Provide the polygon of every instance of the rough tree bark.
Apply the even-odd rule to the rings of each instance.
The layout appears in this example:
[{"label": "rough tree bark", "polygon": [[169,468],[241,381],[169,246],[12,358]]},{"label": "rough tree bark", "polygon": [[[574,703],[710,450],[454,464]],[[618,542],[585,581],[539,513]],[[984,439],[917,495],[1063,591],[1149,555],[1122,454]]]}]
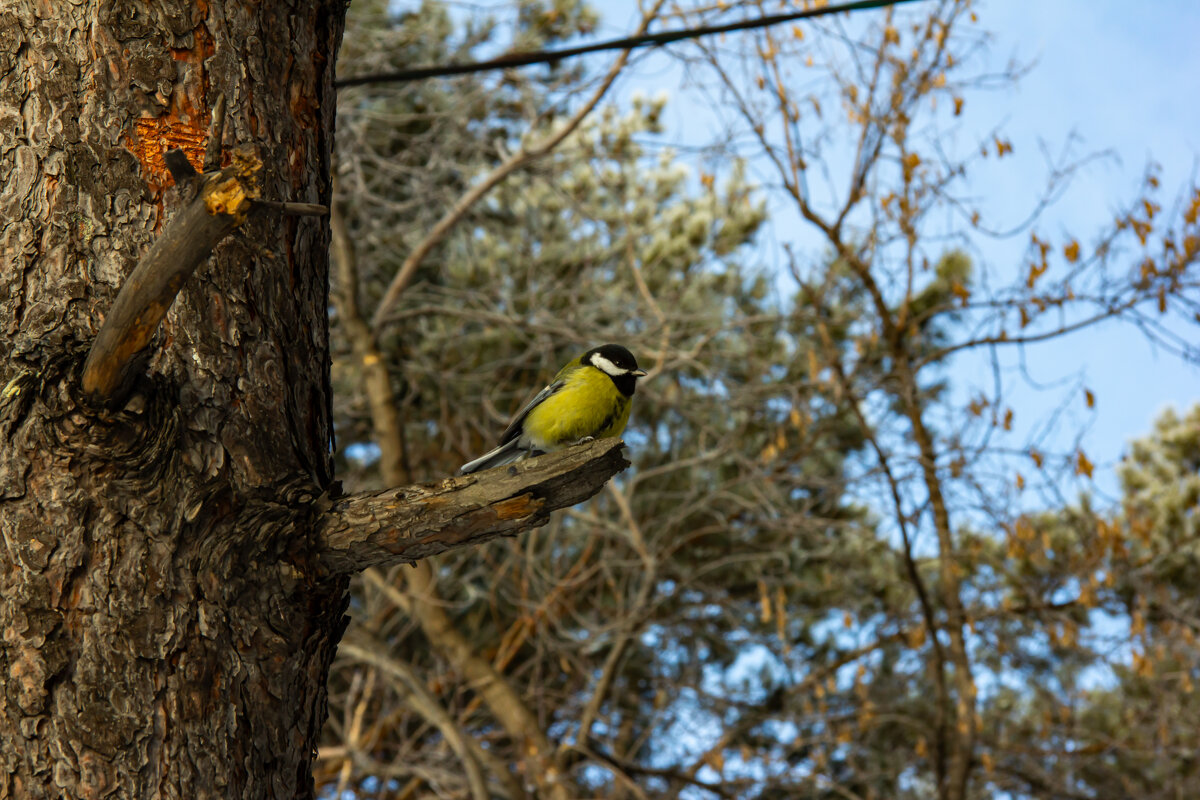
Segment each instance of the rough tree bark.
[{"label": "rough tree bark", "polygon": [[127,276],[187,198],[171,184],[161,157],[166,146],[182,147],[199,167],[212,103],[219,93],[227,98],[225,145],[256,145],[263,164],[258,182],[264,198],[327,204],[333,123],[332,72],[344,9],[342,0],[241,3],[0,0],[0,337],[0,797],[304,798],[312,795],[310,766],[325,713],[325,676],[344,623],[348,571],[425,556],[539,524],[552,509],[590,495],[624,463],[612,445],[521,467],[494,484],[476,476],[376,497],[338,498],[331,465],[327,326],[327,224],[310,218],[251,215],[183,285],[119,404],[109,410],[83,389],[80,378],[88,351]]},{"label": "rough tree bark", "polygon": [[0,157],[4,265],[1,283],[4,402],[0,467],[0,627],[4,692],[0,722],[0,797],[303,797],[310,793],[309,762],[324,716],[324,677],[342,626],[345,578],[319,578],[306,558],[304,506],[331,482],[324,227],[306,219],[252,219],[187,283],[159,332],[149,370],[123,408],[108,414],[85,405],[79,383],[82,360],[122,282],[179,203],[165,191],[164,145],[182,146],[199,167],[212,99],[227,96],[227,141],[260,146],[266,197],[326,201],[332,114],[332,66],[342,24],[343,5],[335,0],[218,4],[99,1],[48,4],[10,0],[0,18]]}]

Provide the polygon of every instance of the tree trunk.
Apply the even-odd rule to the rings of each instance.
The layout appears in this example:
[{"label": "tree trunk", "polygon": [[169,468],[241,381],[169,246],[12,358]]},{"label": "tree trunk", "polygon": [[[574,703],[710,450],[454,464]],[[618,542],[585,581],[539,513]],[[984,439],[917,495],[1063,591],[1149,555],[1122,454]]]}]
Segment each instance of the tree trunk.
[{"label": "tree trunk", "polygon": [[[553,510],[587,499],[625,465],[620,443],[605,439],[485,474],[343,498],[332,478],[328,336],[328,225],[311,217],[243,216],[255,196],[271,201],[256,208],[311,213],[328,200],[333,108],[332,68],[345,10],[337,0],[224,4],[82,0],[77,4],[0,0],[0,270],[0,709],[0,797],[304,798],[313,796],[311,765],[325,713],[325,679],[346,618],[348,573],[413,560],[544,524]],[[197,167],[209,159],[210,109],[226,99],[225,146],[240,146],[220,181],[171,189],[163,151],[180,147]],[[170,261],[171,242],[188,242],[188,264]],[[170,154],[174,174],[189,172]],[[127,358],[148,341],[139,361]]]},{"label": "tree trunk", "polygon": [[346,579],[318,573],[311,553],[317,500],[331,483],[327,308],[327,225],[310,218],[252,218],[224,242],[184,287],[149,349],[151,356],[123,407],[109,412],[88,406],[78,385],[83,359],[123,280],[182,200],[163,167],[163,147],[181,146],[199,167],[211,106],[220,92],[228,99],[225,143],[259,146],[263,197],[327,203],[333,114],[332,70],[344,9],[338,0],[243,3],[0,0],[0,268],[0,678],[0,798],[74,797],[291,798],[312,796],[310,765],[325,714],[325,677],[344,621]]}]

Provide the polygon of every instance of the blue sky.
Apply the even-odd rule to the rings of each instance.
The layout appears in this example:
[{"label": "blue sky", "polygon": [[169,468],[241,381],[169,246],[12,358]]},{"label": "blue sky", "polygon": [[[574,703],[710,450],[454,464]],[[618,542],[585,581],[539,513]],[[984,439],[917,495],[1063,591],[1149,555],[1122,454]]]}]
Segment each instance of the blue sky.
[{"label": "blue sky", "polygon": [[[1041,144],[1056,153],[1073,135],[1075,154],[1109,150],[1113,156],[1094,163],[1077,176],[1070,189],[1043,217],[1036,229],[1057,239],[1069,232],[1083,241],[1134,196],[1150,161],[1160,164],[1165,208],[1196,175],[1200,149],[1200,103],[1194,102],[1200,75],[1200,52],[1193,39],[1200,26],[1200,4],[1179,0],[1131,5],[1110,0],[1011,1],[974,3],[982,28],[994,34],[987,57],[997,70],[1012,58],[1034,68],[1012,88],[968,94],[967,126],[981,135],[999,125],[1014,147],[1014,155],[974,173],[972,192],[981,197],[987,218],[999,224],[1021,220],[1047,177]],[[1200,400],[1200,368],[1156,348],[1128,324],[1110,324],[1028,352],[1030,374],[1041,382],[1074,377],[1052,391],[1037,391],[1014,384],[1009,397],[1018,412],[1018,437],[1029,431],[1073,392],[1080,395],[1077,418],[1062,427],[1064,446],[1073,439],[1075,425],[1088,427],[1082,446],[1097,465],[1100,486],[1112,491],[1111,467],[1129,440],[1149,433],[1154,418],[1169,404],[1183,410]],[[618,87],[617,96],[627,98],[635,91],[669,94],[666,140],[700,144],[713,114],[682,85],[682,72],[662,55],[644,57]],[[635,4],[623,0],[607,4],[599,37],[624,35],[636,26]],[[985,255],[992,269],[1021,268],[1028,232],[1009,241],[988,245]],[[955,378],[964,402],[974,381],[990,380],[978,364],[963,362]],[[1095,410],[1085,413],[1078,384],[1089,387],[1098,399]],[[787,238],[777,230],[770,235],[779,241]]]},{"label": "blue sky", "polygon": [[[1077,132],[1087,149],[1111,149],[1117,158],[1087,169],[1048,217],[1044,230],[1094,231],[1112,212],[1119,200],[1131,196],[1150,160],[1160,164],[1166,199],[1196,175],[1200,146],[1200,105],[1193,101],[1200,72],[1200,52],[1193,39],[1200,26],[1200,4],[1179,1],[1131,4],[1102,0],[1056,0],[1052,2],[994,2],[980,5],[981,22],[996,34],[994,51],[999,58],[1014,53],[1025,60],[1036,59],[1035,68],[1014,90],[978,98],[985,106],[980,115],[1003,121],[1016,146],[1031,154],[1039,137],[1054,144]],[[1095,422],[1087,442],[1105,460],[1116,457],[1127,440],[1149,432],[1153,418],[1169,403],[1183,409],[1200,400],[1200,369],[1154,349],[1128,326],[1116,325],[1071,339],[1046,353],[1037,367],[1047,375],[1056,368],[1054,361],[1078,361],[1086,371],[1086,381],[1098,397]],[[996,206],[1002,205],[1005,197],[1020,197],[1023,186],[1034,185],[1040,179],[1039,158],[1017,158],[1010,164],[1011,172],[994,185]]]}]

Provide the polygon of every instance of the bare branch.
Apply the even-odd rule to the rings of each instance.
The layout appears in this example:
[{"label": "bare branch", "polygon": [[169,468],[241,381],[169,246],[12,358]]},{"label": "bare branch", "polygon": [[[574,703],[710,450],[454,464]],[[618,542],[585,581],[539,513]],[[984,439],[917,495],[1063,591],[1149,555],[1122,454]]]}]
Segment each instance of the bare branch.
[{"label": "bare branch", "polygon": [[[369,403],[372,424],[380,450],[379,471],[388,486],[397,486],[411,482],[406,452],[403,423],[388,364],[379,349],[376,339],[363,316],[359,299],[359,276],[357,252],[346,228],[345,216],[341,207],[334,202],[330,217],[331,239],[331,260],[336,278],[336,290],[331,297],[354,352],[362,377],[362,384]],[[335,176],[333,197],[338,197],[337,180]]]},{"label": "bare branch", "polygon": [[410,706],[440,731],[457,755],[467,774],[467,781],[473,800],[486,800],[489,796],[485,779],[471,741],[437,700],[426,688],[421,680],[408,665],[386,656],[381,647],[367,648],[344,642],[340,646],[341,652],[387,673],[401,682],[408,695],[407,699]]},{"label": "bare branch", "polygon": [[[493,170],[457,201],[454,205],[434,226],[410,253],[390,283],[372,319],[371,329],[377,333],[390,310],[413,278],[421,262],[474,205],[510,174],[526,164],[549,153],[576,129],[606,94],[628,61],[630,50],[625,50],[615,60],[595,91],[565,123],[545,139],[532,146],[523,146]],[[644,14],[636,33],[643,34],[666,0],[656,0],[652,7]]]},{"label": "bare branch", "polygon": [[[345,710],[348,719],[346,727],[347,754],[339,774],[336,796],[342,797],[348,786],[353,766],[352,752],[358,748],[360,743],[365,712],[371,700],[376,677],[376,669],[370,669],[365,684],[360,670],[356,672],[352,681]],[[352,701],[357,694],[357,702]]]},{"label": "bare branch", "polygon": [[622,49],[627,52],[632,49],[646,47],[659,47],[674,42],[734,32],[751,30],[828,15],[898,5],[912,0],[857,0],[835,5],[819,5],[814,8],[746,19],[731,23],[647,34],[642,26],[634,36],[557,50],[509,53],[490,60],[461,64],[450,64],[415,68],[394,72],[360,75],[335,81],[335,87],[341,88],[375,83],[404,82],[540,64],[556,64],[565,59],[595,52]]},{"label": "bare branch", "polygon": [[478,544],[501,535],[510,535],[546,523],[552,510],[572,506],[595,495],[609,478],[630,465],[622,453],[624,443],[617,439],[603,439],[518,463],[505,469],[374,493],[352,495],[335,501],[318,522],[320,564],[331,573],[357,572],[367,567],[415,561],[455,548]]},{"label": "bare branch", "polygon": [[[592,727],[607,697],[631,639],[643,620],[653,589],[656,585],[657,560],[647,547],[646,542],[626,497],[615,485],[609,483],[609,490],[628,527],[631,543],[645,564],[645,571],[634,603],[626,614],[602,668],[591,697],[581,714],[576,741],[582,744],[590,741]],[[559,749],[566,751],[565,741]]]}]

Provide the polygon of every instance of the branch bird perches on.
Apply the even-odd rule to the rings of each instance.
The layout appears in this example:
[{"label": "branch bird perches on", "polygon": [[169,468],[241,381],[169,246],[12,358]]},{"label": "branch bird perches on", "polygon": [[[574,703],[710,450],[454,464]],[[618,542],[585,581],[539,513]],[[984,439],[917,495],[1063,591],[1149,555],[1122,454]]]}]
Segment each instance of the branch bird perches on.
[{"label": "branch bird perches on", "polygon": [[419,560],[451,549],[481,543],[501,535],[512,535],[546,523],[553,510],[572,506],[594,496],[612,476],[630,465],[622,453],[624,442],[609,437],[522,461],[505,468],[423,484],[327,500],[317,525],[318,559],[324,573],[347,573]]}]

